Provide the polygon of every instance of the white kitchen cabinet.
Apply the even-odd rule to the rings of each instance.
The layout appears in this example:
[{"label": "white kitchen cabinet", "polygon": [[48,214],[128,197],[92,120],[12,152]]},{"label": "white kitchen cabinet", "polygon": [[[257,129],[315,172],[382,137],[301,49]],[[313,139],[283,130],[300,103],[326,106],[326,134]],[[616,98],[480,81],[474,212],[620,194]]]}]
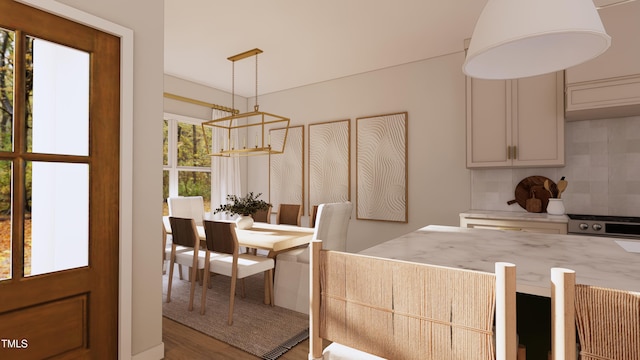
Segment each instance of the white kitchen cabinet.
[{"label": "white kitchen cabinet", "polygon": [[640,42],[638,38],[640,31],[640,2],[635,2],[608,7],[598,10],[606,31],[612,38],[610,47],[606,52],[594,59],[566,70],[566,104],[565,115],[567,120],[579,120],[596,119],[636,115],[640,114]]},{"label": "white kitchen cabinet", "polygon": [[568,218],[565,216],[551,216],[546,214],[532,213],[489,211],[472,211],[460,214],[460,227],[469,228],[484,229],[505,230],[527,232],[555,234],[567,234],[568,224]]},{"label": "white kitchen cabinet", "polygon": [[467,77],[466,119],[467,123],[467,168],[563,166],[565,161],[564,150],[564,82],[563,71],[538,76],[513,80],[484,80]]}]

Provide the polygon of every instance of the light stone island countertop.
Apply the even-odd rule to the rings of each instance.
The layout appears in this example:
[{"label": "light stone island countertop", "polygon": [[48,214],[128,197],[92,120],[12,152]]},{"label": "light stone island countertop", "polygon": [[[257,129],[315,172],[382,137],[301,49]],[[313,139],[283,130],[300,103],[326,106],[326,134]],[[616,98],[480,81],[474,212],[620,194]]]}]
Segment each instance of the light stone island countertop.
[{"label": "light stone island countertop", "polygon": [[569,219],[567,215],[550,215],[546,213],[535,213],[519,211],[503,211],[481,210],[469,210],[460,214],[461,218],[489,219],[496,220],[508,220],[525,221],[544,222],[567,223]]},{"label": "light stone island countertop", "polygon": [[576,283],[640,292],[640,253],[626,251],[616,241],[634,242],[633,240],[616,238],[533,233],[497,230],[477,229],[431,225],[364,250],[359,254],[488,272],[494,273],[494,262],[510,262],[516,264],[517,282],[517,292],[550,297],[550,268],[555,267],[563,267],[576,270]]}]

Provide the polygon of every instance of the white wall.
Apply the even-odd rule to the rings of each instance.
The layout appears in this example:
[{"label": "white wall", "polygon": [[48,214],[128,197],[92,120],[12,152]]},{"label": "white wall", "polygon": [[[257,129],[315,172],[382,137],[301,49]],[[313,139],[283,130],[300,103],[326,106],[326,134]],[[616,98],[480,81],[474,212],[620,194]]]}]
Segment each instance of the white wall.
[{"label": "white wall", "polygon": [[[459,225],[458,214],[470,208],[470,173],[465,166],[465,79],[461,71],[464,54],[460,52],[450,55],[284,91],[259,96],[260,110],[292,118],[290,126],[335,120],[351,119],[351,154],[352,158],[351,181],[351,201],[356,203],[355,152],[355,119],[359,117],[408,111],[408,166],[409,220],[408,224],[387,222],[356,220],[354,210],[349,232],[348,251],[357,251],[430,224]],[[230,102],[230,94],[170,76],[165,75],[165,91],[179,95],[228,106]],[[269,176],[268,161],[267,157],[250,157],[243,174],[243,190],[263,193],[265,198],[269,191]],[[204,116],[208,113],[204,108],[166,99],[164,111],[197,117]],[[305,132],[305,161],[308,162],[308,128]],[[308,192],[308,173],[305,168],[305,192]],[[254,99],[244,100],[244,106],[253,106]]]},{"label": "white wall", "polygon": [[[193,82],[164,74],[164,92],[206,102],[228,107],[230,108],[232,101],[231,94],[224,91],[212,88]],[[211,109],[201,106],[168,98],[164,98],[164,111],[167,112],[207,120],[211,120]],[[247,99],[237,95],[235,97],[235,107],[243,112],[247,110]]]},{"label": "white wall", "polygon": [[132,252],[133,262],[131,352],[139,358],[159,358],[158,353],[162,351],[161,269],[159,265],[159,252],[151,249],[158,249],[161,237],[162,195],[162,122],[157,120],[163,117],[163,71],[164,5],[162,1],[146,0],[133,1],[123,0],[99,1],[71,0],[59,0],[59,2],[133,30],[134,34],[134,77],[133,174],[120,174],[133,179],[133,237]]},{"label": "white wall", "polygon": [[[351,119],[351,201],[356,204],[355,118],[408,111],[408,194],[409,220],[408,224],[362,220],[355,220],[355,208],[351,219],[347,251],[358,251],[430,224],[459,225],[458,214],[470,208],[470,173],[465,166],[465,79],[461,71],[464,55],[460,52],[454,54],[275,93],[260,96],[260,109],[264,111],[290,117],[292,126],[335,120]],[[268,161],[266,157],[251,157],[248,166],[248,191],[268,193]],[[305,159],[308,163],[308,128],[305,132]],[[305,193],[308,188],[308,173],[305,168]]]}]

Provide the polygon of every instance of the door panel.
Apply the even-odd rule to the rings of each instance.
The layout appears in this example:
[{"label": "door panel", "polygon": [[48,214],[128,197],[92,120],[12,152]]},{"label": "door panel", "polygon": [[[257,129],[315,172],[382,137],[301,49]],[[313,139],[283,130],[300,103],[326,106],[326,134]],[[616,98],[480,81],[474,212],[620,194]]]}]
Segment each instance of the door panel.
[{"label": "door panel", "polygon": [[[23,352],[29,351],[28,355],[20,358],[44,359],[49,357],[53,354],[61,354],[79,350],[84,352],[87,347],[87,320],[85,316],[88,299],[86,295],[79,295],[71,298],[59,300],[41,305],[30,307],[22,311],[10,313],[0,316],[0,324],[10,323],[15,325],[10,329],[14,339],[7,339],[3,345],[5,349],[11,347],[16,349],[12,352],[23,356]],[[11,354],[8,358],[12,358]]]},{"label": "door panel", "polygon": [[116,37],[9,0],[0,0],[0,29],[14,38],[10,45],[0,35],[0,46],[10,46],[4,56],[5,60],[0,68],[0,359],[78,358],[117,359],[119,186],[119,116],[120,42]]}]

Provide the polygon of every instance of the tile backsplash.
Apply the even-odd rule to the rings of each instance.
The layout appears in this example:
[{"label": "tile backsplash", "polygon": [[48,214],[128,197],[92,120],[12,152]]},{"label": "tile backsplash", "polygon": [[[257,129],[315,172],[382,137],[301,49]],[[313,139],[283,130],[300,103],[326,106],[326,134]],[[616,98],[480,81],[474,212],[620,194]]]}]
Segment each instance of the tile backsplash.
[{"label": "tile backsplash", "polygon": [[563,195],[567,213],[629,216],[640,216],[640,116],[622,118],[566,122],[565,133],[565,167],[557,168],[487,169],[471,170],[471,203],[473,209],[509,211],[526,211],[517,204],[507,205],[507,201],[514,199],[515,186],[525,177],[535,175],[545,176],[557,182],[564,175],[569,185]]}]

